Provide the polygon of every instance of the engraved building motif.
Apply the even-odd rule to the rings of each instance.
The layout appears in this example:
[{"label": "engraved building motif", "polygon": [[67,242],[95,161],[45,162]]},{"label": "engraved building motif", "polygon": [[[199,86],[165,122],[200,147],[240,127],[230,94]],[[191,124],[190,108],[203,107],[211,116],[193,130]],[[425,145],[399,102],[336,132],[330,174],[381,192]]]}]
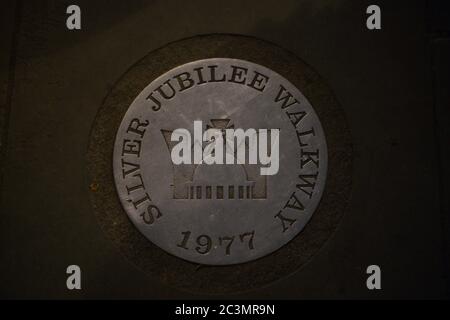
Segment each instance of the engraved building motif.
[{"label": "engraved building motif", "polygon": [[[236,164],[236,154],[237,148],[235,148],[233,156],[235,160],[235,164],[221,165],[223,164],[182,164],[178,165],[172,164],[173,172],[173,199],[214,199],[218,200],[227,199],[233,200],[256,199],[267,199],[266,176],[260,174],[260,164]],[[225,140],[225,129],[234,128],[229,119],[212,119],[207,127],[221,129]],[[177,142],[172,142],[171,139],[172,130],[160,130],[163,136],[170,153]],[[248,151],[248,146],[246,142],[246,151]]]}]

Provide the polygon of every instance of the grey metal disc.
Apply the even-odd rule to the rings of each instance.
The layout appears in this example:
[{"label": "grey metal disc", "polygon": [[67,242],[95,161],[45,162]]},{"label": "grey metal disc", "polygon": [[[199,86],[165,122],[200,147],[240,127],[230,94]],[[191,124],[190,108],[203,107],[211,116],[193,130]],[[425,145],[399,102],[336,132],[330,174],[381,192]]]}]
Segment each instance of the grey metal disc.
[{"label": "grey metal disc", "polygon": [[[172,69],[147,85],[131,104],[118,129],[114,147],[113,168],[117,191],[123,207],[136,228],[150,241],[169,253],[186,260],[202,264],[225,265],[247,262],[269,254],[286,244],[304,228],[316,209],[325,186],[327,171],[327,149],[324,132],[313,107],[299,90],[280,75],[263,66],[238,59],[212,58],[188,63]],[[280,165],[277,175],[261,176],[255,165],[173,165],[170,155],[170,145],[167,134],[178,128],[185,128],[192,132],[194,120],[202,120],[204,127],[231,128],[280,129]],[[176,76],[187,72],[195,84],[186,89]],[[166,100],[156,91],[162,85],[169,97],[172,87],[176,93]],[[237,67],[247,71],[233,78],[233,72]],[[289,93],[293,96],[283,108],[283,98]],[[159,97],[159,103],[149,98],[153,92],[153,97]],[[215,70],[215,79],[211,78],[211,71]],[[252,82],[255,78],[262,81]]]}]

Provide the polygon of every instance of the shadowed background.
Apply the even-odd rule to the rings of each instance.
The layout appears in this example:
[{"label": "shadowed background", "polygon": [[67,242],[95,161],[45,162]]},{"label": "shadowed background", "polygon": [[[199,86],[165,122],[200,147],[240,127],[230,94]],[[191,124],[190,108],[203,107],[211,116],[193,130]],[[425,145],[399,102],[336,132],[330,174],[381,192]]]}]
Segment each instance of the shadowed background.
[{"label": "shadowed background", "polygon": [[[126,70],[149,52],[176,40],[201,34],[228,33],[247,35],[272,42],[292,52],[313,67],[328,83],[345,112],[352,136],[354,149],[352,198],[337,230],[311,261],[300,270],[264,287],[241,293],[225,295],[229,298],[425,298],[448,297],[449,259],[448,145],[449,65],[448,11],[444,1],[376,1],[382,10],[382,31],[368,31],[365,26],[367,1],[230,1],[176,1],[76,1],[82,11],[82,30],[69,32],[65,25],[67,1],[6,1],[1,11],[0,90],[1,149],[0,294],[1,298],[204,298],[210,295],[186,292],[157,278],[146,276],[121,254],[100,228],[89,201],[86,179],[86,153],[94,118],[111,87]],[[79,264],[82,270],[82,291],[67,291],[65,268],[71,264]],[[365,268],[371,264],[379,264],[382,270],[382,291],[367,291]]]}]

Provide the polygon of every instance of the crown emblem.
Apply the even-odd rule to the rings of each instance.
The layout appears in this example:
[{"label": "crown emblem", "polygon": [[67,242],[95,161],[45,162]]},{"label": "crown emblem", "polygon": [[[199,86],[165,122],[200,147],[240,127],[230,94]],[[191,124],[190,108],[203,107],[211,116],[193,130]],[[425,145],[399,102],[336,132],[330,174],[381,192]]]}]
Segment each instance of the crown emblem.
[{"label": "crown emblem", "polygon": [[[257,164],[237,164],[237,160],[236,164],[228,165],[213,164],[209,165],[203,163],[197,164],[180,164],[176,165],[172,163],[173,177],[173,184],[171,185],[173,192],[173,199],[191,199],[206,200],[217,199],[215,200],[228,199],[246,200],[253,199],[266,199],[267,195],[266,176],[260,174],[261,165]],[[235,141],[227,141],[225,134],[225,129],[234,129],[234,125],[230,119],[212,119],[206,125],[206,129],[218,129],[222,131],[223,141],[227,144],[231,144]],[[165,141],[170,154],[176,142],[171,141],[171,137],[173,130],[160,130]],[[200,143],[203,151],[206,143],[197,141],[192,144]],[[231,156],[236,159],[237,147],[234,152]],[[244,141],[246,149],[248,151],[248,140]],[[254,134],[258,135],[257,130]]]}]

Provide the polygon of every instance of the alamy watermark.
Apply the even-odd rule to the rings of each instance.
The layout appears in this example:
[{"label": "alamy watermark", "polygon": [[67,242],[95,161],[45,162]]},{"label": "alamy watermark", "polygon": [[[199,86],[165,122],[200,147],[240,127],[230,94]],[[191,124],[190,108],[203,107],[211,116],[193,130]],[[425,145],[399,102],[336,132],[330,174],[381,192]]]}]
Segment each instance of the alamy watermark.
[{"label": "alamy watermark", "polygon": [[236,129],[232,128],[222,129],[214,128],[210,128],[203,132],[203,125],[202,121],[194,121],[194,133],[193,138],[187,129],[181,128],[174,130],[171,135],[171,142],[179,142],[171,149],[171,157],[172,161],[175,165],[186,164],[216,164],[220,165],[225,164],[261,164],[260,175],[274,175],[278,173],[279,167],[279,129],[256,129],[250,128],[245,130],[240,128]]}]

